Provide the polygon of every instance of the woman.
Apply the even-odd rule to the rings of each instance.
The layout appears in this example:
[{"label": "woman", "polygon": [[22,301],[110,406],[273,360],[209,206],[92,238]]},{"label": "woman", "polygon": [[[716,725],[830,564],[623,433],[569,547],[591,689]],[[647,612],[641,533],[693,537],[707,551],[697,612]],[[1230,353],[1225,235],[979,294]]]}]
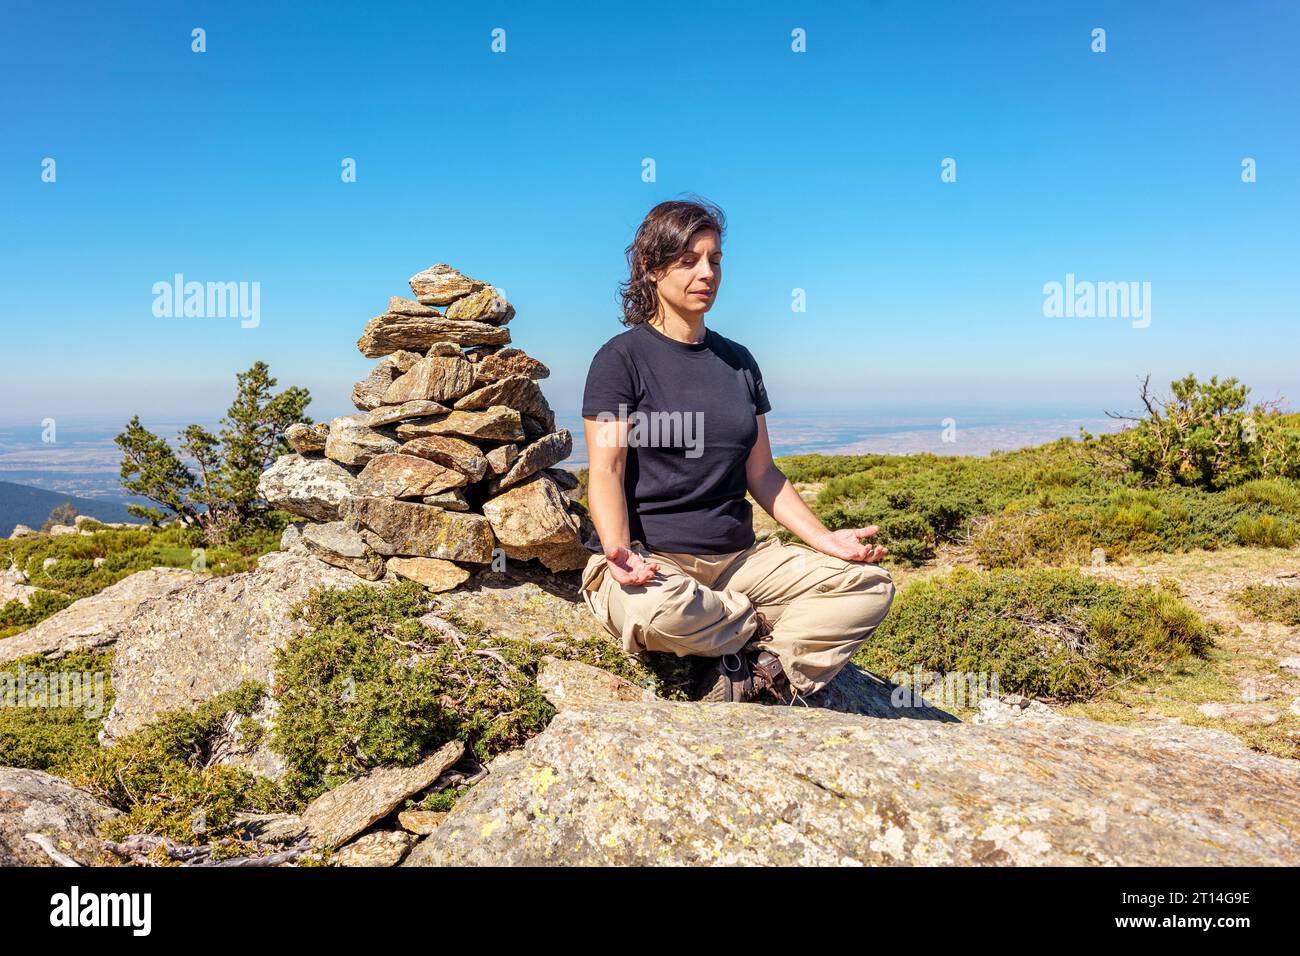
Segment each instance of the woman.
[{"label": "woman", "polygon": [[[598,349],[587,376],[582,411],[589,458],[588,501],[602,548],[584,568],[582,593],[593,614],[631,652],[660,651],[709,659],[696,688],[701,699],[792,703],[825,687],[884,618],[896,592],[890,574],[875,564],[888,549],[859,542],[878,533],[876,526],[828,531],[773,462],[764,418],[770,407],[758,365],[745,347],[704,326],[720,288],[724,215],[707,202],[670,201],[653,207],[627,250],[630,277],[621,288],[626,329]],[[774,518],[807,545],[755,540],[747,491]]]}]

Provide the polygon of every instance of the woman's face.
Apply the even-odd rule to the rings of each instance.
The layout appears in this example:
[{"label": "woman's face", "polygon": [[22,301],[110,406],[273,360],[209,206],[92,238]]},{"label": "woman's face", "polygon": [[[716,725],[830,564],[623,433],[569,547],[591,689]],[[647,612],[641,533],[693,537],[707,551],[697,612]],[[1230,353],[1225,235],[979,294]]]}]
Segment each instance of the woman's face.
[{"label": "woman's face", "polygon": [[661,299],[679,313],[701,315],[711,309],[722,278],[721,251],[717,231],[710,229],[701,229],[692,236],[686,249],[678,259],[657,274],[651,274]]}]

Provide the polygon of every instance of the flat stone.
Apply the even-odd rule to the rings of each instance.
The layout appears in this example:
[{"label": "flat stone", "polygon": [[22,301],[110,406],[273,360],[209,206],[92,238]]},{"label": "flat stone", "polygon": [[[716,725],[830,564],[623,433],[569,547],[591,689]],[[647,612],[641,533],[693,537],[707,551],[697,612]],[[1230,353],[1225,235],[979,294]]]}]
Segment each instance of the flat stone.
[{"label": "flat stone", "polygon": [[388,303],[388,312],[421,317],[435,317],[441,315],[437,310],[408,298],[397,296],[391,296]]},{"label": "flat stone", "polygon": [[425,458],[395,452],[378,456],[370,461],[357,477],[357,494],[363,496],[401,498],[419,498],[467,484],[469,480],[462,472]]},{"label": "flat stone", "polygon": [[434,401],[419,400],[405,402],[399,405],[387,405],[371,410],[364,419],[367,426],[373,428],[391,424],[405,420],[448,413],[451,409]]},{"label": "flat stone", "polygon": [[422,503],[440,507],[446,510],[462,512],[471,510],[463,491],[457,487],[432,495],[425,496],[421,499]]},{"label": "flat stone", "polygon": [[406,799],[431,785],[447,769],[463,756],[464,746],[460,740],[452,740],[412,767],[383,767],[372,770],[319,796],[303,811],[302,818],[314,845],[333,849],[342,845],[394,811]]},{"label": "flat stone", "polygon": [[308,524],[302,530],[302,540],[308,551],[327,563],[348,570],[362,578],[373,581],[383,577],[385,569],[383,557],[372,550],[363,539],[359,532],[352,530],[340,521],[321,524]]},{"label": "flat stone", "polygon": [[330,424],[329,436],[325,451],[327,457],[341,464],[351,466],[363,466],[379,455],[397,451],[400,443],[386,433],[368,426],[364,414],[336,418]]},{"label": "flat stone", "polygon": [[413,834],[422,836],[431,833],[442,820],[448,815],[446,811],[428,811],[413,810],[398,812],[398,822],[403,828]]},{"label": "flat stone", "polygon": [[468,441],[449,435],[433,435],[406,441],[399,449],[399,453],[428,459],[459,471],[472,481],[478,481],[486,475],[488,470],[488,460],[479,447]]},{"label": "flat stone", "polygon": [[344,518],[352,524],[372,531],[389,543],[395,555],[438,558],[471,563],[490,563],[495,542],[489,521],[482,515],[452,512],[433,506],[384,498],[352,498],[344,505]]},{"label": "flat stone", "polygon": [[339,464],[326,458],[310,458],[295,454],[280,456],[259,478],[258,494],[272,506],[281,510],[319,521],[338,520],[340,503],[354,493],[356,481],[352,474]]},{"label": "flat stone", "polygon": [[469,392],[473,385],[474,376],[472,364],[462,356],[434,355],[420,360],[407,372],[391,384],[384,395],[387,406],[419,401],[428,401],[437,403],[450,402]]},{"label": "flat stone", "polygon": [[397,426],[397,433],[400,438],[407,440],[435,435],[456,435],[485,440],[512,442],[520,442],[525,438],[519,411],[503,406],[494,406],[482,411],[453,411],[447,415],[432,417],[424,421],[405,422]]},{"label": "flat stone", "polygon": [[550,703],[559,711],[613,701],[637,701],[654,698],[654,692],[585,662],[559,659],[546,654],[538,671],[537,682],[538,688]]},{"label": "flat stone", "polygon": [[515,309],[495,287],[488,285],[453,302],[446,311],[446,318],[458,321],[478,321],[497,326],[504,326],[515,316]]},{"label": "flat stone", "polygon": [[397,866],[417,840],[416,835],[402,830],[389,831],[375,831],[362,835],[338,850],[331,859],[331,865],[346,867],[388,867]]},{"label": "flat stone", "polygon": [[446,263],[438,263],[409,278],[409,284],[419,302],[426,305],[449,305],[456,300],[479,290],[486,286],[485,282],[467,277]]},{"label": "flat stone", "polygon": [[509,329],[479,322],[458,322],[442,317],[421,317],[395,313],[385,313],[371,319],[357,343],[359,349],[366,357],[375,358],[400,350],[426,350],[436,342],[449,341],[461,346],[485,344],[505,344],[511,341]]},{"label": "flat stone", "polygon": [[435,592],[449,591],[464,583],[471,576],[469,571],[449,561],[433,558],[411,557],[392,557],[387,560],[387,569],[400,577],[413,581]]}]

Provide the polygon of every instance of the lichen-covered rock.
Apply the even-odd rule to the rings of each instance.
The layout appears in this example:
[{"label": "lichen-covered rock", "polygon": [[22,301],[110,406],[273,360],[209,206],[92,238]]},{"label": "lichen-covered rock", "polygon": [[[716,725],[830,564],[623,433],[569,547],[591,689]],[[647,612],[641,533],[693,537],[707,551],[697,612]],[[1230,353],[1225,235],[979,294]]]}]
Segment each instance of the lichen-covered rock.
[{"label": "lichen-covered rock", "polygon": [[447,415],[398,424],[396,431],[399,438],[406,440],[437,435],[452,435],[492,441],[517,442],[524,440],[525,436],[520,414],[517,410],[503,406],[494,406],[482,411],[454,411]]},{"label": "lichen-covered rock", "polygon": [[483,510],[497,538],[504,546],[520,548],[577,541],[578,519],[569,513],[565,505],[565,500],[554,481],[544,474],[537,474],[484,503]]},{"label": "lichen-covered rock", "polygon": [[366,424],[366,415],[336,417],[331,423],[325,453],[329,459],[347,466],[363,466],[379,455],[396,451],[400,443],[384,430],[372,428]]},{"label": "lichen-covered rock", "polygon": [[261,557],[257,569],[219,577],[201,577],[186,584],[161,599],[148,603],[119,629],[111,682],[116,696],[100,738],[105,742],[128,734],[168,710],[189,709],[218,694],[235,689],[247,678],[271,685],[274,654],[301,626],[290,620],[290,609],[317,587],[349,588],[368,583],[352,573],[299,553],[275,552]]},{"label": "lichen-covered rock", "polygon": [[328,425],[323,423],[307,424],[299,422],[288,426],[285,432],[285,440],[294,451],[300,454],[323,453],[328,435]]},{"label": "lichen-covered rock", "polygon": [[102,823],[120,815],[119,811],[104,804],[90,794],[74,787],[65,780],[42,771],[22,768],[0,767],[0,867],[29,866],[102,865],[101,854],[102,844],[95,830]]},{"label": "lichen-covered rock", "polygon": [[385,572],[384,559],[367,544],[360,534],[340,521],[318,524],[308,524],[302,530],[302,541],[310,553],[329,564],[349,571],[366,580],[375,581],[383,577]]},{"label": "lichen-covered rock", "polygon": [[357,477],[357,494],[363,496],[402,498],[420,498],[465,485],[470,480],[462,472],[426,458],[396,452],[379,456],[371,460]]},{"label": "lichen-covered rock", "polygon": [[355,477],[339,464],[326,458],[310,458],[295,454],[280,456],[259,478],[258,494],[273,507],[319,521],[338,520],[340,503],[355,493]]},{"label": "lichen-covered rock", "polygon": [[985,726],[906,719],[881,720],[791,706],[651,702],[607,703],[560,711],[549,727],[464,796],[437,829],[410,853],[403,865],[892,865],[1295,865],[1300,862],[1300,763],[1253,753],[1225,734],[1108,725],[1071,717],[1064,725]]},{"label": "lichen-covered rock", "polygon": [[484,288],[486,283],[466,276],[446,263],[438,263],[409,278],[409,285],[421,304],[444,306],[454,302],[458,299]]},{"label": "lichen-covered rock", "polygon": [[123,627],[145,605],[160,598],[165,598],[199,579],[199,575],[187,569],[169,568],[153,568],[132,574],[97,593],[81,599],[22,633],[0,641],[0,663],[35,654],[60,657],[77,650],[104,648],[116,642]]},{"label": "lichen-covered rock", "polygon": [[405,297],[393,296],[389,299],[387,312],[397,313],[415,316],[434,317],[441,314],[437,310]]},{"label": "lichen-covered rock", "polygon": [[517,443],[512,442],[493,448],[485,454],[491,472],[496,475],[502,475],[506,473],[519,455],[519,447]]},{"label": "lichen-covered rock", "polygon": [[552,705],[560,711],[613,701],[631,701],[654,700],[654,690],[641,687],[625,679],[582,661],[561,659],[546,655],[542,659],[537,678],[538,688]]},{"label": "lichen-covered rock", "polygon": [[549,368],[543,363],[517,348],[509,347],[480,350],[470,354],[470,359],[475,363],[476,379],[480,382],[487,382],[499,380],[514,375],[524,375],[535,380],[546,379],[549,375]]},{"label": "lichen-covered rock", "polygon": [[376,497],[352,498],[344,505],[343,516],[353,527],[368,529],[388,543],[395,555],[437,558],[472,563],[487,563],[491,561],[494,542],[491,526],[483,515],[447,511],[432,505]]},{"label": "lichen-covered rock", "polygon": [[332,849],[342,845],[394,811],[405,799],[432,785],[442,773],[460,759],[464,751],[463,741],[452,740],[411,767],[382,767],[372,770],[317,797],[302,813],[302,818],[314,845]]},{"label": "lichen-covered rock", "polygon": [[446,311],[446,318],[458,321],[478,321],[498,326],[504,326],[515,316],[515,310],[498,289],[490,285],[453,301]]}]

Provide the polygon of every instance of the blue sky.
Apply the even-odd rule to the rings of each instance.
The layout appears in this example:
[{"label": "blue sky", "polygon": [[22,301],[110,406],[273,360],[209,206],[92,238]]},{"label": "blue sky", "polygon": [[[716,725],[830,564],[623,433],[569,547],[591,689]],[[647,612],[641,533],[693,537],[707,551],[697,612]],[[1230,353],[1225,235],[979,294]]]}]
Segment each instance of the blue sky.
[{"label": "blue sky", "polygon": [[[634,227],[654,203],[694,192],[718,202],[730,217],[722,291],[707,324],[750,347],[765,372],[774,413],[918,406],[1115,407],[1133,401],[1139,376],[1238,375],[1261,398],[1296,398],[1300,327],[1296,282],[1300,243],[1300,6],[1293,3],[750,3],[312,3],[7,3],[0,57],[6,94],[0,106],[0,312],[5,344],[0,420],[216,417],[229,401],[236,372],[263,358],[283,383],[311,387],[317,417],[348,411],[347,390],[370,366],[353,345],[366,321],[420,269],[441,260],[503,287],[517,307],[514,342],[552,366],[545,390],[558,412],[576,409],[591,353],[620,330],[615,292]],[[1137,330],[1127,319],[1044,318],[1042,285],[1070,273],[1087,280],[1151,282],[1151,326]],[[234,319],[154,317],[152,285],[179,272],[191,280],[260,282],[261,324],[245,330]],[[1242,157],[1257,160],[1258,182],[1241,182]],[[791,52],[791,29],[807,30],[807,53]],[[191,52],[192,28],[206,29],[207,53]],[[1106,29],[1106,53],[1090,51],[1092,28]],[[940,163],[957,160],[957,182],[940,182]],[[343,158],[356,159],[357,182],[340,181]],[[806,289],[807,312],[791,312],[792,289]],[[56,159],[57,182],[41,182],[43,158]],[[492,29],[506,30],[506,53],[491,52]],[[642,182],[643,158],[655,159],[657,181]]]}]

